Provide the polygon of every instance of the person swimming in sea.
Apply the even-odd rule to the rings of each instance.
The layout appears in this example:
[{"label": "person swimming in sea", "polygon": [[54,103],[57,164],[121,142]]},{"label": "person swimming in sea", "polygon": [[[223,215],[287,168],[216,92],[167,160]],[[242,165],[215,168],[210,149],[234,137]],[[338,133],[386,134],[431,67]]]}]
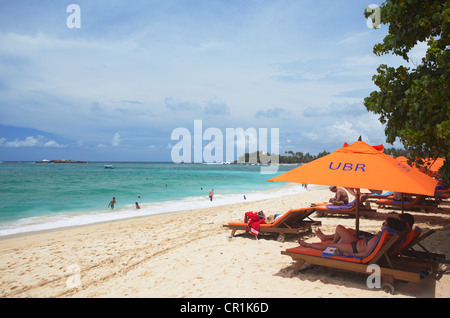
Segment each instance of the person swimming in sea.
[{"label": "person swimming in sea", "polygon": [[114,196],[113,198],[108,205],[108,209],[110,206],[113,211],[114,208],[115,203],[116,205],[116,200]]}]

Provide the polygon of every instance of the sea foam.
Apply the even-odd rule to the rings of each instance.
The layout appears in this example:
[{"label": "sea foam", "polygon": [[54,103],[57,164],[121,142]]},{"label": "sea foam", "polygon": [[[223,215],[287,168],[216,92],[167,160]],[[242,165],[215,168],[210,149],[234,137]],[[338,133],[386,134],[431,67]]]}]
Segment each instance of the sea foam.
[{"label": "sea foam", "polygon": [[[134,205],[130,205],[121,209],[109,210],[100,210],[88,212],[82,212],[63,213],[47,216],[38,216],[20,219],[13,222],[5,222],[0,225],[0,236],[5,236],[31,232],[49,230],[107,222],[132,218],[199,209],[221,206],[238,203],[259,201],[260,200],[277,198],[289,195],[300,195],[306,191],[301,185],[291,184],[282,188],[262,191],[249,192],[245,195],[245,199],[243,194],[229,194],[225,195],[215,194],[211,202],[207,196],[197,197],[190,197],[178,200],[154,203],[141,203],[141,209],[136,209]],[[309,185],[310,190],[319,186]]]}]

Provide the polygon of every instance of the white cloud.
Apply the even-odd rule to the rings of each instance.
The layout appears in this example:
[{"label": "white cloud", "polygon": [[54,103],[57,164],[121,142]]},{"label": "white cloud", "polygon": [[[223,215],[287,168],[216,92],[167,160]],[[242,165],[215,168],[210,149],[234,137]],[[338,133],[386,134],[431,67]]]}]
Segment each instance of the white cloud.
[{"label": "white cloud", "polygon": [[361,102],[355,103],[332,103],[325,107],[309,107],[304,110],[303,116],[308,117],[317,117],[321,118],[326,117],[332,118],[341,117],[356,116],[367,115],[367,110]]},{"label": "white cloud", "polygon": [[119,146],[120,142],[121,142],[120,135],[119,133],[115,133],[115,134],[111,141],[111,145],[115,147]]},{"label": "white cloud", "polygon": [[276,107],[273,108],[265,110],[258,110],[255,115],[255,118],[277,118],[290,115],[289,114],[289,112],[282,108]]},{"label": "white cloud", "polygon": [[[65,13],[57,5],[30,3],[26,13],[12,5],[4,7],[0,15],[6,21],[0,35],[0,116],[3,125],[32,128],[73,140],[78,152],[88,151],[89,147],[123,147],[125,135],[127,147],[141,147],[168,158],[169,152],[165,148],[170,138],[170,131],[176,127],[191,127],[195,119],[204,120],[204,127],[216,127],[223,130],[227,127],[280,127],[280,138],[289,139],[296,148],[299,136],[315,141],[297,150],[306,152],[329,145],[326,127],[348,120],[353,127],[336,126],[339,131],[349,133],[360,129],[356,121],[364,121],[364,107],[356,104],[373,85],[372,77],[382,57],[371,56],[373,47],[385,30],[369,30],[365,24],[360,1],[352,0],[344,5],[336,6],[334,1],[247,1],[201,1],[194,7],[183,1],[129,3],[122,1],[111,3],[86,2],[82,7],[82,29],[70,30],[65,27]],[[32,137],[25,140],[0,139],[0,145],[6,153],[6,147],[62,147],[56,141]],[[3,135],[10,139],[39,134],[28,133],[19,135]],[[349,11],[358,11],[362,13],[349,18]]]},{"label": "white cloud", "polygon": [[358,43],[360,42],[369,36],[370,36],[370,32],[373,32],[370,30],[368,31],[361,32],[357,33],[354,33],[349,36],[338,41],[336,43],[340,45],[340,44],[345,45]]},{"label": "white cloud", "polygon": [[217,50],[226,49],[224,48],[230,47],[234,44],[230,42],[224,42],[212,41],[208,41],[210,42],[205,42],[201,44],[198,50],[200,51]]},{"label": "white cloud", "polygon": [[315,141],[319,141],[321,138],[317,133],[311,132],[304,132],[300,135],[310,140]]},{"label": "white cloud", "polygon": [[59,148],[63,148],[68,146],[66,145],[61,145],[56,142],[57,141],[51,140],[46,141],[46,138],[42,136],[38,135],[37,137],[31,136],[27,137],[23,140],[16,139],[12,141],[8,141],[4,138],[0,138],[0,147],[18,148],[25,147],[38,147]]},{"label": "white cloud", "polygon": [[345,122],[335,122],[332,126],[327,129],[329,133],[330,136],[339,137],[339,138],[343,137],[346,139],[353,140],[356,136],[360,134],[355,128],[354,130],[353,124],[347,121],[343,121]]},{"label": "white cloud", "polygon": [[165,103],[166,107],[173,111],[191,111],[200,109],[200,105],[188,101],[184,101],[178,98],[175,98],[171,96],[165,99]]},{"label": "white cloud", "polygon": [[56,142],[52,140],[49,141],[44,143],[44,147],[55,147],[57,148],[62,146],[60,145]]},{"label": "white cloud", "polygon": [[206,114],[219,115],[228,115],[230,114],[230,110],[228,106],[221,99],[217,97],[214,97],[208,101],[206,106],[205,108],[205,112]]},{"label": "white cloud", "polygon": [[421,64],[422,62],[422,58],[424,58],[426,54],[428,47],[427,43],[425,42],[418,42],[411,50],[408,54],[409,57],[412,64]]},{"label": "white cloud", "polygon": [[344,59],[344,66],[349,68],[353,67],[370,66],[376,66],[380,63],[380,59],[376,56],[375,55],[371,55],[365,54],[367,55],[356,56],[352,56],[345,58]]}]

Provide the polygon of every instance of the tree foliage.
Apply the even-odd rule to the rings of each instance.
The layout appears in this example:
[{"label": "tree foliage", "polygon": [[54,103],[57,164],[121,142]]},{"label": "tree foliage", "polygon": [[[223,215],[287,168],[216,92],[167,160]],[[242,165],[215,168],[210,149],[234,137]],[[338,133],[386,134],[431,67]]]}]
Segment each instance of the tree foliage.
[{"label": "tree foliage", "polygon": [[288,155],[286,156],[281,156],[280,154],[279,162],[282,163],[296,164],[303,163],[307,163],[317,159],[326,155],[330,154],[329,152],[325,151],[321,152],[317,155],[311,155],[308,151],[305,155],[301,152],[299,152],[288,151],[284,153]]},{"label": "tree foliage", "polygon": [[398,157],[403,156],[407,158],[409,158],[410,155],[409,154],[406,150],[402,149],[390,148],[385,148],[383,152],[393,157]]},{"label": "tree foliage", "polygon": [[[427,44],[427,50],[419,65],[414,68],[406,67],[402,65],[396,68],[382,64],[377,69],[377,74],[373,76],[373,80],[379,89],[365,98],[364,103],[367,109],[379,115],[380,122],[384,124],[388,143],[393,143],[398,137],[414,161],[420,163],[420,158],[436,158],[440,157],[446,159],[444,166],[440,171],[443,181],[448,184],[450,180],[449,154],[450,144],[450,103],[449,70],[450,54],[449,50],[450,12],[450,0],[387,0],[380,8],[382,24],[389,25],[389,32],[382,42],[375,45],[373,50],[376,55],[392,53],[401,57],[408,62],[411,49],[421,42]],[[366,18],[370,15],[365,12]]]},{"label": "tree foliage", "polygon": [[[286,151],[285,154],[288,154],[285,156],[279,155],[277,162],[281,163],[286,164],[294,164],[307,163],[314,160],[329,154],[329,152],[325,151],[321,152],[317,155],[311,155],[309,152],[305,154],[301,152]],[[251,154],[247,153],[243,156],[239,157],[238,161],[242,162],[261,163],[267,162],[271,162],[271,156],[277,156],[274,154],[267,154],[257,151]],[[253,158],[254,162],[250,159]]]}]

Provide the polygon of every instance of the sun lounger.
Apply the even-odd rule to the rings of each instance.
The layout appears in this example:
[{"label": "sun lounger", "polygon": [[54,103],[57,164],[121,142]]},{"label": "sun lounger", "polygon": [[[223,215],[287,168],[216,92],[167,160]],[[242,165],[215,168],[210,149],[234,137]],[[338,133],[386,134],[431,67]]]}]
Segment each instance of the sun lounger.
[{"label": "sun lounger", "polygon": [[391,197],[393,197],[393,191],[389,191],[384,193],[379,194],[371,193],[365,194],[367,195],[367,199],[383,199]]},{"label": "sun lounger", "polygon": [[402,205],[404,210],[414,211],[415,210],[423,210],[427,211],[437,209],[439,204],[437,201],[431,200],[427,200],[425,196],[417,195],[411,200],[401,202],[400,200],[386,199],[380,199],[375,202],[379,207],[386,208],[402,208]]},{"label": "sun lounger", "polygon": [[[314,207],[318,216],[321,216],[325,214],[337,214],[356,215],[356,200],[348,203],[344,205],[331,205],[326,203],[324,204],[316,204]],[[377,210],[367,209],[365,206],[365,202],[367,198],[367,194],[362,194],[360,198],[360,207],[359,212],[360,216],[373,215]]]},{"label": "sun lounger", "polygon": [[[394,251],[402,256],[406,256],[424,260],[445,261],[447,256],[444,254],[435,253],[431,252],[420,243],[431,235],[435,233],[435,230],[429,230],[425,233],[421,233],[424,231],[417,227],[410,232],[403,243]],[[413,248],[417,246],[421,247],[421,252]]]},{"label": "sun lounger", "polygon": [[351,256],[324,256],[321,250],[299,246],[282,251],[281,254],[290,256],[296,263],[294,267],[294,273],[297,274],[304,263],[308,264],[321,266],[365,274],[372,275],[372,269],[368,266],[375,264],[379,266],[379,272],[383,281],[382,288],[387,292],[394,293],[394,281],[399,280],[409,282],[420,282],[423,277],[425,272],[430,273],[438,267],[437,263],[432,261],[425,261],[414,259],[399,259],[398,254],[393,251],[404,241],[408,234],[408,231],[391,235],[385,230],[380,236],[375,246],[366,256],[359,258]]},{"label": "sun lounger", "polygon": [[392,253],[398,253],[409,248],[413,243],[413,241],[417,240],[420,235],[421,237],[422,231],[420,228],[417,227],[413,230],[409,231],[409,232],[402,243],[401,241],[400,244],[394,249]]},{"label": "sun lounger", "polygon": [[[309,207],[309,208],[294,209],[290,210],[279,217],[271,224],[260,224],[259,233],[279,233],[278,241],[283,242],[286,234],[302,234],[311,232],[311,226],[314,224],[320,224],[320,222],[313,221],[309,216],[315,212],[314,208]],[[243,222],[230,222],[222,226],[232,229],[231,236],[233,237],[237,230],[241,230],[248,231],[247,223],[242,221]]]},{"label": "sun lounger", "polygon": [[[438,280],[448,271],[447,268],[448,261],[445,254],[435,253],[431,252],[420,243],[436,231],[432,229],[424,233],[417,227],[410,232],[403,243],[392,252],[398,257],[396,263],[404,266],[408,266],[409,271],[414,269],[419,270],[428,264],[431,267],[436,280]],[[422,250],[419,251],[413,248],[419,246]]]},{"label": "sun lounger", "polygon": [[435,198],[440,199],[445,199],[449,198],[450,194],[450,189],[448,188],[444,189],[436,189],[435,196]]}]

